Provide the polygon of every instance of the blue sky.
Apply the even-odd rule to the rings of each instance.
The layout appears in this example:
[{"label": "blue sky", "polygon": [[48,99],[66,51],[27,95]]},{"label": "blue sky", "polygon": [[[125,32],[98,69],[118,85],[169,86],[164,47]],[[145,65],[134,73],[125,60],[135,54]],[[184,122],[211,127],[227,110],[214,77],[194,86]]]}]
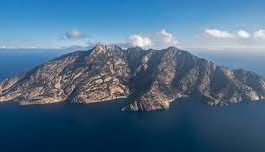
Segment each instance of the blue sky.
[{"label": "blue sky", "polygon": [[162,0],[1,0],[0,5],[0,47],[20,47],[25,48],[29,47],[46,48],[60,47],[74,45],[88,45],[100,41],[108,43],[117,43],[126,46],[131,46],[138,45],[144,47],[165,47],[171,45],[175,45],[179,47],[190,48],[222,49],[233,48],[250,48],[261,49],[265,48],[265,0]]}]

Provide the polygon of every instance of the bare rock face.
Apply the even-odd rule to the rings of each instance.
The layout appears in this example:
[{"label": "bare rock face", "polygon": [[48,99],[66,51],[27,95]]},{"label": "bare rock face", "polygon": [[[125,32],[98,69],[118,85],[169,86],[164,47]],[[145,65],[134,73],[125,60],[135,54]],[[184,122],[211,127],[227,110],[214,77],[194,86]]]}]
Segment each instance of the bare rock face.
[{"label": "bare rock face", "polygon": [[10,100],[18,102],[22,104],[42,104],[67,101],[82,103],[99,102],[127,96],[129,95],[129,91],[125,83],[128,79],[129,75],[129,69],[127,64],[121,53],[121,49],[114,46],[108,46],[100,44],[92,50],[88,51],[71,53],[53,60],[45,64],[39,66],[21,76],[9,79],[5,81],[1,84],[1,88],[0,101],[8,101]]},{"label": "bare rock face", "polygon": [[99,43],[94,49],[87,51],[79,51],[62,56],[42,65],[36,67],[28,72],[6,80],[0,84],[0,102],[13,101],[22,104],[45,104],[59,102],[86,103],[110,101],[114,99],[132,97],[133,101],[121,109],[125,111],[149,111],[161,109],[166,109],[170,107],[170,103],[176,99],[183,97],[188,97],[203,101],[211,105],[225,105],[231,103],[236,103],[242,101],[253,101],[265,99],[265,82],[263,78],[252,72],[241,70],[232,70],[228,68],[219,66],[211,62],[193,55],[188,52],[172,47],[162,50],[144,50],[138,47],[124,50],[117,46],[111,46]]}]

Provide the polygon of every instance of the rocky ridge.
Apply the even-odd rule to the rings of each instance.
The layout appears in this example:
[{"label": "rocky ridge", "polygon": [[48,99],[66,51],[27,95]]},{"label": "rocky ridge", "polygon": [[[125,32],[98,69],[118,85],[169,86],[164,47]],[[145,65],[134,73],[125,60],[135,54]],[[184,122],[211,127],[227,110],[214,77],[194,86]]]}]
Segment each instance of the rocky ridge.
[{"label": "rocky ridge", "polygon": [[121,109],[125,111],[149,111],[169,108],[171,102],[179,98],[188,97],[205,102],[211,105],[223,105],[245,101],[255,101],[265,99],[265,82],[262,77],[252,72],[240,69],[234,70],[225,67],[219,66],[212,62],[195,56],[188,52],[172,47],[161,50],[144,50],[138,47],[130,48],[125,50],[115,45],[107,45],[100,43],[94,48],[87,51],[79,51],[64,55],[49,62],[38,66],[27,72],[6,80],[0,84],[0,102],[9,101],[17,102],[20,104],[45,104],[58,102],[87,103],[111,101],[118,98],[126,98],[130,96],[132,100],[128,105]]}]

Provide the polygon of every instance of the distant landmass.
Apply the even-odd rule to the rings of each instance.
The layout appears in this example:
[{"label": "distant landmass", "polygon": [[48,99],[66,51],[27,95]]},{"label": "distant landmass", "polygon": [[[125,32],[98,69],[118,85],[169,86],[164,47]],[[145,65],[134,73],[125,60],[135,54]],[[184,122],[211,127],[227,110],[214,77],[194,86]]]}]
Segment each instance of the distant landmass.
[{"label": "distant landmass", "polygon": [[155,110],[166,109],[170,107],[170,103],[179,98],[187,97],[213,105],[225,105],[242,101],[256,101],[265,99],[265,80],[260,76],[252,72],[241,69],[233,70],[223,66],[219,66],[212,62],[196,56],[186,51],[180,50],[174,47],[170,47],[166,49],[158,50],[149,49],[145,50],[139,47],[124,49],[116,45],[107,45],[100,43],[94,48],[87,51],[78,51],[59,57],[44,64],[38,66],[27,72],[8,79],[0,83],[0,101],[3,102],[7,101],[16,102],[23,105],[34,104],[45,104],[61,102],[79,103],[112,102],[119,98],[128,98],[129,102],[127,106],[120,108],[124,111],[151,111]]}]

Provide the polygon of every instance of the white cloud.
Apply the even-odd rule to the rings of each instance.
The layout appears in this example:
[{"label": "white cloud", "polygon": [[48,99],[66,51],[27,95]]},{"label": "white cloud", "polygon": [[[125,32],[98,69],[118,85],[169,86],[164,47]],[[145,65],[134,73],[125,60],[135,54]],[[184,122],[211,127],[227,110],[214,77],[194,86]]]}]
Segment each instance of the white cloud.
[{"label": "white cloud", "polygon": [[176,45],[180,42],[177,40],[176,39],[173,34],[172,34],[168,32],[164,29],[163,30],[159,32],[161,39],[163,43],[168,44]]},{"label": "white cloud", "polygon": [[246,39],[250,38],[251,35],[246,31],[242,30],[239,30],[237,34],[239,38]]},{"label": "white cloud", "polygon": [[251,37],[251,34],[248,32],[244,30],[239,30],[236,32],[228,32],[223,30],[215,29],[206,29],[205,32],[206,35],[210,37],[221,39],[247,39]]},{"label": "white cloud", "polygon": [[194,46],[192,47],[202,47],[211,49],[214,48],[219,48],[224,50],[233,49],[246,49],[244,50],[251,49],[256,50],[265,48],[264,42],[265,38],[265,29],[260,29],[253,31],[255,32],[250,32],[246,30],[240,30],[242,29],[227,32],[228,30],[210,29],[209,28],[204,30],[203,37],[192,45]]},{"label": "white cloud", "polygon": [[163,29],[159,32],[158,32],[154,35],[153,35],[151,39],[153,39],[155,47],[163,47],[176,46],[181,43],[175,38],[175,36],[173,34],[168,32],[164,29]]},{"label": "white cloud", "polygon": [[85,37],[85,34],[81,32],[78,30],[74,29],[74,30],[67,32],[65,35],[66,38],[71,40],[76,39],[81,39]]},{"label": "white cloud", "polygon": [[256,30],[254,33],[254,37],[258,39],[265,39],[265,30],[261,29],[260,30]]},{"label": "white cloud", "polygon": [[152,44],[152,42],[150,38],[148,37],[143,36],[139,35],[133,35],[129,37],[128,40],[129,45],[133,46],[133,47],[137,46],[142,47],[150,47]]},{"label": "white cloud", "polygon": [[158,48],[163,48],[171,46],[176,46],[180,44],[179,42],[173,34],[168,32],[164,29],[161,30],[161,31],[153,33],[141,34],[136,34],[129,37],[127,43],[125,43],[127,47],[128,46],[137,46],[145,48],[155,48],[160,49]]},{"label": "white cloud", "polygon": [[206,29],[205,32],[208,36],[216,38],[234,38],[235,37],[234,34],[230,33],[229,32],[216,29]]}]

